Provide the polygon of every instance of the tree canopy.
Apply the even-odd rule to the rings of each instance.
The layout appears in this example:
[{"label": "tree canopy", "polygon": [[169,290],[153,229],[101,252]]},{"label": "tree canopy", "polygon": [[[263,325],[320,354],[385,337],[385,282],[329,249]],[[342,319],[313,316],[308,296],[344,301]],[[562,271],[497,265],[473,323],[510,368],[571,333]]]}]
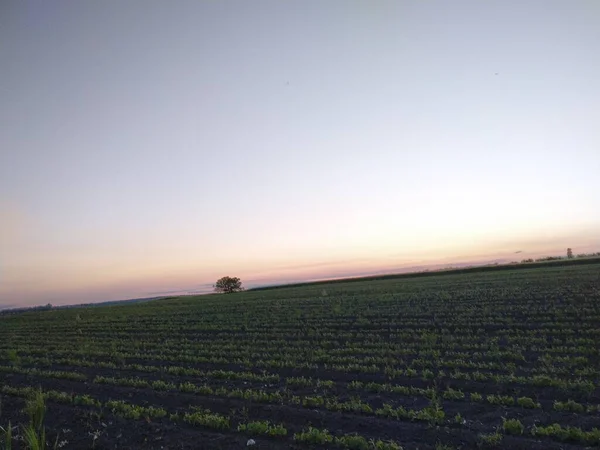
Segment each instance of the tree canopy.
[{"label": "tree canopy", "polygon": [[227,293],[231,293],[238,292],[243,290],[241,280],[237,277],[232,277],[226,276],[219,279],[216,283],[214,287],[216,292]]}]

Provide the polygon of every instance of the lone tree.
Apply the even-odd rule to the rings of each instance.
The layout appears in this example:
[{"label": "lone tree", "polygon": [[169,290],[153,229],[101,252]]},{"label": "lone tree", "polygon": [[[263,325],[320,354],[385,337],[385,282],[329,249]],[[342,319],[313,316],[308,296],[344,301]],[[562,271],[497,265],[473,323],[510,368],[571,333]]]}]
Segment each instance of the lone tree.
[{"label": "lone tree", "polygon": [[232,277],[226,276],[219,279],[214,286],[215,292],[230,293],[238,292],[243,290],[241,280],[237,277]]},{"label": "lone tree", "polygon": [[567,248],[567,257],[568,259],[572,259],[573,257],[573,253],[571,248]]}]

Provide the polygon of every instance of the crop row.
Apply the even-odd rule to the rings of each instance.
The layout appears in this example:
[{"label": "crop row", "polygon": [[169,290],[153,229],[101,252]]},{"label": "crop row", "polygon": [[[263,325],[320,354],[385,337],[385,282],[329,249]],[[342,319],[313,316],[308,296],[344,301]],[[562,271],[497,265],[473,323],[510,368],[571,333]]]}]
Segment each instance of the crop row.
[{"label": "crop row", "polygon": [[[66,404],[90,406],[107,409],[116,416],[136,420],[142,419],[146,420],[166,418],[175,422],[183,422],[196,426],[223,431],[238,432],[254,436],[261,435],[277,438],[286,437],[289,431],[281,424],[272,424],[267,421],[257,421],[239,422],[235,428],[231,426],[231,417],[210,411],[209,409],[193,407],[188,411],[167,412],[164,408],[160,407],[138,405],[120,400],[110,400],[103,403],[89,395],[83,396],[75,396],[66,392],[50,390],[43,392],[44,397],[49,400]],[[328,443],[333,443],[337,448],[347,449],[401,450],[402,448],[397,442],[378,439],[368,439],[357,434],[334,436]],[[31,387],[19,388],[4,385],[0,390],[4,394],[27,398],[32,396],[37,390]],[[301,443],[313,444],[315,442],[306,435],[314,432],[309,426],[309,430],[294,434],[293,439]]]},{"label": "crop row", "polygon": [[[305,368],[317,368],[319,364],[357,364],[378,365],[384,367],[433,367],[462,368],[484,370],[498,370],[546,373],[559,375],[572,373],[581,377],[598,377],[600,370],[590,365],[589,357],[581,356],[552,356],[546,353],[537,358],[535,366],[529,367],[525,366],[524,357],[521,352],[509,351],[498,352],[485,355],[490,361],[484,361],[481,353],[475,353],[470,358],[467,352],[446,352],[446,355],[455,357],[444,358],[439,351],[426,348],[414,353],[412,359],[405,360],[406,350],[386,357],[376,356],[361,357],[351,356],[351,352],[345,351],[346,356],[337,356],[325,350],[295,351],[280,348],[276,350],[257,352],[240,344],[237,350],[211,350],[195,351],[191,349],[173,348],[169,351],[157,350],[132,351],[127,345],[116,345],[110,350],[93,350],[86,348],[75,350],[63,349],[50,351],[46,349],[17,348],[5,349],[3,353],[16,352],[21,355],[44,355],[47,361],[60,356],[81,356],[101,358],[113,358],[120,361],[126,358],[135,359],[166,360],[181,360],[198,363],[230,363],[240,361],[247,365],[257,360],[261,361],[268,357],[271,365],[291,367],[301,361]],[[497,362],[492,359],[499,359],[503,362]]]},{"label": "crop row", "polygon": [[[109,400],[104,403],[88,395],[75,395],[64,392],[51,390],[42,393],[48,400],[75,405],[82,405],[109,410],[116,416],[136,420],[142,419],[146,420],[168,418],[169,421],[185,422],[191,425],[217,430],[267,436],[274,438],[281,438],[288,435],[288,429],[282,424],[273,424],[268,421],[255,421],[239,422],[235,427],[231,425],[231,417],[217,413],[205,408],[192,407],[189,411],[179,411],[169,412],[161,407],[139,405],[119,400]],[[527,428],[517,419],[504,419],[501,428],[506,435],[541,437],[564,442],[571,442],[596,446],[600,445],[600,429],[594,428],[588,431],[572,426],[564,427],[559,424],[537,425]],[[337,447],[345,449],[362,449],[395,450],[402,449],[398,443],[390,441],[368,439],[357,434],[333,436],[326,430],[311,427],[293,435],[293,439],[299,443],[316,444],[333,444]],[[395,408],[385,405],[376,411],[376,416],[398,419],[420,420],[422,415],[426,415],[428,420],[434,423],[444,418],[439,406],[434,405],[427,409],[416,412],[401,407]],[[4,385],[0,390],[4,394],[27,398],[37,390],[31,387],[18,388]],[[498,432],[487,434],[480,434],[480,442],[485,443],[499,444],[503,436]],[[438,448],[451,448],[440,444]]]},{"label": "crop row", "polygon": [[[564,329],[529,321],[527,327],[506,329],[485,323],[481,328],[460,328],[432,320],[421,327],[412,329],[396,322],[380,325],[347,323],[346,327],[354,327],[351,331],[339,326],[334,329],[327,328],[325,324],[317,323],[312,327],[295,329],[294,324],[289,324],[292,330],[282,327],[279,331],[265,326],[254,331],[244,330],[237,331],[221,329],[217,332],[206,332],[190,330],[182,333],[182,327],[176,323],[163,322],[155,332],[150,333],[146,330],[126,329],[119,331],[110,330],[110,323],[100,330],[76,324],[63,327],[58,323],[37,324],[37,327],[29,327],[10,330],[10,339],[24,339],[34,342],[43,342],[54,336],[65,336],[71,338],[87,338],[100,342],[128,339],[134,334],[141,342],[153,343],[178,342],[187,343],[220,342],[229,343],[239,340],[268,344],[277,341],[292,343],[296,341],[327,341],[372,343],[399,342],[417,345],[433,336],[439,336],[438,345],[445,346],[465,345],[469,348],[478,348],[485,349],[493,345],[494,338],[501,338],[509,344],[546,345],[548,337],[552,337],[555,344],[573,347],[591,345],[600,333],[594,326],[595,321],[600,320],[600,315],[590,319],[589,327],[584,323],[566,323]],[[491,340],[476,343],[471,338],[484,335]],[[44,325],[49,327],[39,329]],[[575,334],[573,327],[577,329]]]},{"label": "crop row", "polygon": [[[547,375],[518,376],[511,373],[507,374],[493,373],[477,371],[473,372],[465,372],[456,368],[452,371],[424,369],[418,370],[414,368],[400,369],[386,367],[382,368],[374,365],[368,366],[350,364],[348,365],[324,365],[326,369],[339,372],[362,373],[375,374],[383,372],[389,380],[406,377],[411,378],[419,378],[424,380],[447,379],[485,382],[492,381],[497,384],[514,384],[541,387],[553,387],[588,395],[596,390],[595,382],[585,379],[568,379],[558,378]],[[205,371],[177,366],[164,369],[160,366],[133,364],[119,364],[86,361],[77,365],[87,367],[98,367],[126,369],[150,372],[165,370],[170,373],[191,376],[223,376],[223,371],[216,370]],[[44,371],[35,367],[29,368],[21,367],[14,365],[0,366],[0,371],[5,372],[37,374],[50,373],[54,378],[81,379],[86,376],[75,372],[57,371]],[[264,375],[246,372],[241,375],[233,375],[237,372],[231,372],[230,379],[236,377],[267,381],[276,381],[275,375]],[[254,364],[246,367],[282,367],[315,369],[313,367],[302,365],[283,365],[272,362],[254,361]],[[54,365],[58,362],[48,361],[43,361],[41,365]],[[81,362],[74,360],[65,360],[70,365]],[[243,366],[245,365],[240,361],[233,361]],[[177,357],[172,360],[177,361]]]},{"label": "crop row", "polygon": [[[197,385],[190,382],[176,383],[159,380],[150,381],[138,378],[121,378],[97,376],[93,381],[97,383],[140,388],[147,388],[162,391],[176,391],[201,395],[243,399],[261,403],[284,404],[296,405],[311,408],[322,408],[333,411],[351,412],[365,414],[377,414],[377,409],[355,397],[348,401],[342,401],[336,396],[323,391],[318,395],[309,395],[299,396],[287,389],[270,390],[229,388],[222,386],[216,388],[206,384]],[[468,393],[450,388],[443,390],[439,390],[432,388],[420,388],[409,386],[353,382],[348,385],[351,390],[380,393],[384,392],[406,396],[419,396],[428,399],[437,405],[440,399],[454,401],[469,399],[472,402],[486,402],[491,405],[516,406],[526,409],[541,408],[541,404],[530,397],[516,397],[508,395],[485,395],[475,392]],[[553,410],[595,414],[600,413],[600,404],[583,404],[572,400],[564,401],[554,400],[553,405]],[[430,410],[426,408],[422,410],[411,410],[401,417],[411,420],[432,420],[429,415]],[[335,386],[333,382],[325,380],[317,380],[318,386],[331,390]],[[435,421],[444,419],[442,408],[436,410]],[[298,379],[291,379],[287,385],[299,385]]]}]

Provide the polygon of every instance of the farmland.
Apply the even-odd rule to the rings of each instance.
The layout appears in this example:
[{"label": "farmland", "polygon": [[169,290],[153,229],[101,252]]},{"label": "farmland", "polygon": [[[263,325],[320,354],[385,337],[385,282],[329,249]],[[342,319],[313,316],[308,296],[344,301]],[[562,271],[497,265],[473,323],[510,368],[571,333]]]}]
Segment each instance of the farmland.
[{"label": "farmland", "polygon": [[189,449],[246,448],[250,438],[258,449],[317,448],[364,449],[448,449],[471,448],[575,449],[600,446],[600,263],[383,280],[310,285],[235,294],[172,298],[139,304],[29,312],[0,318],[0,425],[27,423],[24,402],[41,387],[47,410],[44,421],[49,441],[61,443],[62,448],[142,448]]}]

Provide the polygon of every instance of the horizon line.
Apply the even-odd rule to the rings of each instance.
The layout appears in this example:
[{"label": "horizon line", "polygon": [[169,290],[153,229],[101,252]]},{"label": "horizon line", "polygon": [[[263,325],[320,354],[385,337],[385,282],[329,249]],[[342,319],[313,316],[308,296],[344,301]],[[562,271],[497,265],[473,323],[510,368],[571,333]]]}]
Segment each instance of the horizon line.
[{"label": "horizon line", "polygon": [[[354,274],[317,278],[308,278],[292,280],[284,280],[273,283],[263,283],[252,284],[253,279],[249,288],[244,290],[248,291],[269,288],[277,288],[291,286],[317,284],[324,284],[328,282],[339,282],[344,280],[353,281],[363,279],[367,280],[378,277],[409,276],[430,272],[435,274],[455,270],[474,269],[486,267],[494,267],[513,266],[556,261],[566,262],[600,257],[600,252],[593,252],[584,256],[576,256],[571,259],[561,255],[547,255],[535,259],[529,258],[518,261],[511,261],[507,258],[499,258],[486,261],[470,262],[437,263],[412,266],[403,268],[365,272]],[[141,300],[156,300],[174,297],[212,295],[214,291],[195,292],[183,289],[179,291],[168,291],[161,295],[154,295],[150,293],[146,296],[125,298],[92,302],[67,304],[54,306],[50,303],[19,307],[15,305],[0,305],[0,312],[9,311],[23,311],[50,306],[54,308],[84,307],[91,305],[96,305],[100,306],[107,303],[116,303]],[[548,261],[544,258],[558,258]],[[203,283],[208,286],[211,283]]]}]

